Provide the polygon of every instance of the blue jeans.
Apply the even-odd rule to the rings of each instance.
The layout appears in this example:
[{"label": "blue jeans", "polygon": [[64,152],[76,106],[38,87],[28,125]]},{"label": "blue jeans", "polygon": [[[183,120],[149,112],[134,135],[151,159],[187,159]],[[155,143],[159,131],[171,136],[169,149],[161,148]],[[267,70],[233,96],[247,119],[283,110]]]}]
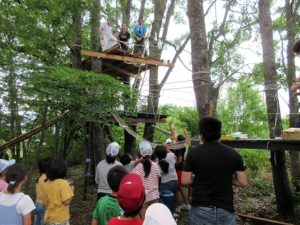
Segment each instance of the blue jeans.
[{"label": "blue jeans", "polygon": [[45,207],[40,203],[36,202],[35,204],[36,208],[34,212],[34,225],[44,225],[44,221]]},{"label": "blue jeans", "polygon": [[199,206],[201,207],[191,207],[189,218],[189,225],[236,225],[236,223],[235,214],[227,211],[221,208],[211,207],[203,207]]},{"label": "blue jeans", "polygon": [[166,202],[165,203],[166,199],[162,199],[163,202],[167,205],[173,215],[174,211],[175,213],[176,203],[176,196],[178,189],[178,181],[176,180],[172,180],[170,181],[165,183],[161,183],[159,187],[159,191],[161,195],[164,191],[169,191],[173,193],[173,197]]},{"label": "blue jeans", "polygon": [[172,180],[170,181],[165,183],[161,183],[159,187],[159,192],[161,192],[165,190],[171,191],[174,195],[175,197],[176,195],[179,187],[178,185],[178,181],[176,180]]}]

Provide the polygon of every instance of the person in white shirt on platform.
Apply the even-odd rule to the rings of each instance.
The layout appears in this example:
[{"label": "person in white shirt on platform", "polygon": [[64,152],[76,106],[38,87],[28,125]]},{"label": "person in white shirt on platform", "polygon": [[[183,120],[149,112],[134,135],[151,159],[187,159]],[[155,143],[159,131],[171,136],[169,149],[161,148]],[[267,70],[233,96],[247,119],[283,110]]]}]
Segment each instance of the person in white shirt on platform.
[{"label": "person in white shirt on platform", "polygon": [[115,35],[113,34],[112,21],[111,19],[108,19],[107,22],[101,24],[100,27],[100,36],[102,51],[104,51],[108,49],[114,45],[118,43],[118,39],[117,38],[119,35],[120,34],[115,32],[114,31]]}]

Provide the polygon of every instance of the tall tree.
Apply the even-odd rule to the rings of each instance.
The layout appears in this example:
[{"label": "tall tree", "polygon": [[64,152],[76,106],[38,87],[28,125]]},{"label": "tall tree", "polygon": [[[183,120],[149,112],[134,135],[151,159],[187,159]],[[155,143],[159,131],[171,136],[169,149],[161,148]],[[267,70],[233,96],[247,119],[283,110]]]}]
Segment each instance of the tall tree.
[{"label": "tall tree", "polygon": [[[277,74],[275,62],[275,57],[273,39],[272,19],[271,18],[270,1],[263,0],[259,0],[259,23],[263,55],[263,65],[264,81],[266,96],[267,111],[268,115],[269,133],[269,138],[274,138],[281,135],[282,127],[280,112],[277,89]],[[270,157],[272,168],[274,185],[278,212],[282,215],[293,215],[294,211],[294,200],[289,181],[285,161],[285,151],[276,151],[278,152],[271,151],[271,157]]]},{"label": "tall tree", "polygon": [[[174,10],[175,4],[175,0],[171,0],[167,8],[167,0],[154,0],[154,20],[149,39],[149,52],[151,57],[157,59],[161,59],[162,49],[158,46],[159,41],[165,42],[168,31],[170,20]],[[151,67],[150,70],[149,88],[148,105],[148,112],[151,113],[156,114],[158,109],[160,88],[158,81],[158,67]],[[153,141],[154,127],[150,124],[146,124],[144,132],[144,137],[149,140]],[[163,26],[163,20],[166,9],[167,9],[165,22]],[[160,37],[160,32],[162,34]]]},{"label": "tall tree", "polygon": [[209,59],[207,38],[206,33],[205,16],[203,6],[203,0],[187,0],[187,13],[191,35],[191,45],[192,53],[191,51],[192,61],[192,77],[197,107],[199,116],[204,116],[209,114],[209,110],[211,102],[211,94],[214,88],[211,80],[210,71],[210,64]]},{"label": "tall tree", "polygon": [[120,1],[122,13],[122,23],[124,23],[128,25],[129,25],[130,21],[131,10],[132,4],[132,0],[123,0],[121,1]]}]

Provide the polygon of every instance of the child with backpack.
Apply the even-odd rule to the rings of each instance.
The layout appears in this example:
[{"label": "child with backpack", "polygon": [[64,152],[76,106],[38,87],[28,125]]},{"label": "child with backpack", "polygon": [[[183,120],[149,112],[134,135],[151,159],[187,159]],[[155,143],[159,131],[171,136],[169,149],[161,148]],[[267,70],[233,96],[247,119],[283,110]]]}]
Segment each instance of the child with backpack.
[{"label": "child with backpack", "polygon": [[3,192],[0,192],[0,213],[1,217],[0,221],[0,225],[6,225],[10,224],[17,225],[31,225],[31,213],[35,208],[34,203],[30,197],[21,192],[22,187],[24,186],[27,180],[27,172],[24,166],[20,164],[15,164],[10,166],[6,170],[6,177],[5,179],[8,184],[7,191]]}]

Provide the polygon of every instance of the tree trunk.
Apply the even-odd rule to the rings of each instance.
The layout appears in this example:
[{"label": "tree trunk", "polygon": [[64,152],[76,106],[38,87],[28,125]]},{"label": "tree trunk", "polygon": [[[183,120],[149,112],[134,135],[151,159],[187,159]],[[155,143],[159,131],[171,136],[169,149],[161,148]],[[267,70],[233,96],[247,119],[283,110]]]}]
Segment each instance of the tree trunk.
[{"label": "tree trunk", "polygon": [[[266,100],[268,116],[269,130],[270,139],[281,135],[282,128],[280,112],[277,89],[277,75],[275,63],[275,58],[273,38],[272,22],[270,12],[270,1],[259,0],[259,22],[263,54],[263,62],[264,82],[266,94]],[[293,215],[294,211],[294,200],[289,182],[285,161],[285,151],[276,151],[278,152],[271,151],[271,158],[270,158],[272,166],[273,178],[278,213],[282,215]]]},{"label": "tree trunk", "polygon": [[139,14],[139,17],[137,18],[143,18],[144,16],[145,6],[146,4],[146,0],[142,0],[141,3]]},{"label": "tree trunk", "polygon": [[[158,44],[160,32],[165,11],[166,10],[167,0],[154,0],[154,19],[152,28],[149,39],[149,51],[150,57],[157,59],[161,59],[162,49],[159,49]],[[148,108],[148,113],[154,114],[155,117],[158,110],[159,99],[160,87],[158,81],[158,67],[151,67],[150,72],[149,85]],[[144,138],[150,141],[153,141],[154,133],[155,130],[152,124],[146,124],[144,131]],[[163,34],[167,33],[168,27],[165,23]],[[169,20],[166,19],[166,23],[169,23]],[[167,9],[170,10],[170,7]]]},{"label": "tree trunk", "polygon": [[125,24],[129,25],[130,19],[131,8],[132,4],[132,0],[124,0],[126,1],[121,1],[122,11],[122,23]]},{"label": "tree trunk", "polygon": [[211,94],[213,90],[213,85],[211,81],[210,73],[209,60],[207,39],[206,32],[205,21],[205,17],[203,7],[203,0],[187,0],[187,14],[189,22],[190,31],[191,39],[192,70],[193,74],[192,76],[195,95],[198,113],[200,117],[204,116],[209,115],[210,109],[212,103]]},{"label": "tree trunk", "polygon": [[[9,134],[9,138],[12,139],[17,136],[17,123],[19,115],[18,114],[18,96],[16,87],[17,87],[16,75],[12,66],[9,69],[7,80],[8,90],[8,104],[10,113],[9,122],[10,120]],[[11,147],[12,156],[14,159],[19,160],[20,158],[20,146],[15,145]],[[11,65],[13,65],[13,61],[11,58]]]},{"label": "tree trunk", "polygon": [[[288,41],[287,46],[287,67],[286,72],[288,87],[292,86],[296,79],[295,58],[292,49],[294,43],[295,37],[295,33],[294,29],[295,25],[295,19],[292,13],[293,9],[292,5],[289,0],[285,0],[285,11],[286,19],[287,41]],[[291,163],[291,168],[292,182],[295,188],[295,191],[298,192],[300,191],[300,152],[291,151],[289,152]],[[290,115],[289,119],[290,127],[296,127],[297,125],[298,118],[297,114],[299,109],[299,107],[296,95],[295,97],[289,90],[289,103]]]},{"label": "tree trunk", "polygon": [[[124,129],[125,140],[124,149],[124,153],[129,153],[135,158],[136,141],[136,138],[134,137],[125,130]],[[136,128],[138,127],[134,126],[131,126],[131,129],[136,132]]]},{"label": "tree trunk", "polygon": [[81,42],[82,36],[82,10],[80,4],[81,6],[81,0],[76,0],[76,5],[74,2],[74,6],[76,6],[74,9],[72,17],[73,21],[73,27],[74,39],[73,44],[71,47],[71,59],[72,67],[77,68],[81,68],[81,55],[80,51],[82,50]]},{"label": "tree trunk", "polygon": [[[90,151],[89,155],[92,163],[91,162],[90,168],[91,174],[95,174],[95,167],[98,162],[103,159],[104,154],[105,156],[104,135],[104,129],[103,124],[97,124],[94,122],[88,122],[90,128],[89,129],[89,133],[88,134],[90,138],[88,140],[90,143],[86,145],[90,147],[90,149],[86,151]],[[100,19],[100,1],[98,0],[93,0],[93,6],[91,12],[91,47],[92,51],[98,51],[100,46],[99,43],[100,43],[99,39]],[[102,62],[100,59],[94,58],[92,60],[92,70],[97,72],[101,72],[102,70]]]}]

